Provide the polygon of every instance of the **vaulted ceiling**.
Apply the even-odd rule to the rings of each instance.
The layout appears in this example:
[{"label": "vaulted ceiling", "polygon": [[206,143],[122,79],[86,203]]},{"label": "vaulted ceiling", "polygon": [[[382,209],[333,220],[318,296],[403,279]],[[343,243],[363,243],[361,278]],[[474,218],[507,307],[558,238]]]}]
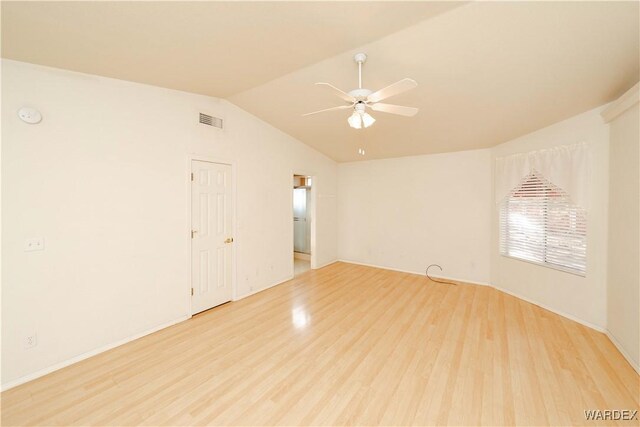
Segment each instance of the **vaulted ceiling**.
[{"label": "vaulted ceiling", "polygon": [[[489,147],[613,100],[639,80],[639,2],[490,2],[468,3],[442,2],[2,2],[2,57],[209,95],[227,99],[336,160],[343,161],[403,156]],[[419,107],[420,111],[413,119],[374,112],[377,122],[369,129],[357,130],[347,127],[348,112],[342,111],[302,117],[304,113],[341,104],[340,100],[313,83],[327,81],[346,91],[357,87],[357,68],[352,55],[361,51],[370,56],[364,66],[364,87],[375,90],[408,76],[418,81],[418,88],[387,100],[391,103]],[[366,157],[358,155],[358,148],[366,149]]]},{"label": "vaulted ceiling", "polygon": [[134,1],[48,1],[40,2],[26,1],[10,2],[2,1],[2,57],[218,97],[226,97],[366,43],[456,7],[460,3],[382,2],[363,5],[358,2]]}]

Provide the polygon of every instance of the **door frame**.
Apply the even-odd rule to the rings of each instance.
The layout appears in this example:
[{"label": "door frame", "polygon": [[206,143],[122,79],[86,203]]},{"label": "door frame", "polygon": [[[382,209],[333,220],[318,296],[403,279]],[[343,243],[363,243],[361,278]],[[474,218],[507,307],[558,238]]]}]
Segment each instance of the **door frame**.
[{"label": "door frame", "polygon": [[[310,255],[310,269],[317,269],[317,235],[316,231],[317,215],[317,176],[311,173],[298,171],[300,170],[292,170],[290,175],[291,179],[289,182],[291,183],[294,175],[301,175],[311,177],[312,181],[310,200],[311,198],[310,222],[310,240],[309,245],[311,254]],[[294,226],[293,215],[291,213],[290,218],[290,229],[292,233],[291,244],[291,253],[293,256],[294,250],[293,232]],[[291,211],[293,208],[293,185],[291,185],[289,193],[289,205]],[[291,264],[292,278],[294,275],[294,261],[292,258]]]},{"label": "door frame", "polygon": [[192,224],[192,188],[191,184],[192,162],[197,161],[227,165],[231,167],[231,193],[232,197],[231,210],[232,236],[234,240],[231,250],[231,279],[232,297],[231,301],[237,300],[237,245],[238,243],[237,232],[237,164],[235,161],[205,155],[193,154],[187,155],[186,167],[187,171],[186,175],[187,199],[187,217],[185,234],[187,242],[187,264],[188,270],[186,294],[187,296],[187,305],[189,317],[193,317],[191,291],[192,285],[192,240],[191,236]]}]

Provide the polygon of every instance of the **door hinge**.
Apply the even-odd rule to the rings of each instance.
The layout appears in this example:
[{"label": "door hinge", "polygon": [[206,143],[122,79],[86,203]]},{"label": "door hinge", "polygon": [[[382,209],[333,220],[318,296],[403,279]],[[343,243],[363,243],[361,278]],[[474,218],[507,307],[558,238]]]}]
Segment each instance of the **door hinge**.
[{"label": "door hinge", "polygon": [[191,294],[193,297],[194,293],[194,288],[191,288]]},{"label": "door hinge", "polygon": [[191,238],[193,239],[195,235],[197,232],[196,230],[192,230],[191,233]]},{"label": "door hinge", "polygon": [[190,175],[191,182],[194,182],[194,174],[193,171]]}]

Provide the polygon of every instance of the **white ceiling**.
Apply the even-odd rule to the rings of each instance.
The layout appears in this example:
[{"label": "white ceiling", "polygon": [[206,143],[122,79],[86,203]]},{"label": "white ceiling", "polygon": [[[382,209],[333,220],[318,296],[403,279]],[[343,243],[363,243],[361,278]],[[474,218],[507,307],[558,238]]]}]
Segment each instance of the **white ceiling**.
[{"label": "white ceiling", "polygon": [[2,1],[2,57],[219,97],[223,97],[253,87],[300,68],[368,42],[458,6],[458,3],[394,2],[377,2],[364,5],[360,2],[293,2],[129,1],[12,2]]},{"label": "white ceiling", "polygon": [[[639,80],[639,2],[486,2],[467,4],[432,2],[314,2],[132,3],[128,2],[2,3],[2,55],[8,58],[227,98],[236,104],[338,161],[393,157],[489,147],[613,100]],[[364,86],[376,90],[407,76],[418,80],[419,88],[385,101],[421,108],[413,119],[374,112],[377,122],[369,129],[355,130],[348,127],[346,110],[302,118],[303,113],[341,104],[339,99],[312,83],[325,80],[347,91],[357,86],[357,67],[351,56],[361,50],[370,56],[364,67]],[[366,149],[366,157],[358,156],[358,148]]]},{"label": "white ceiling", "polygon": [[[339,161],[362,160],[357,151],[361,147],[365,149],[367,159],[393,157],[490,147],[611,101],[639,80],[639,42],[638,3],[574,2],[553,3],[483,2],[463,6],[369,44],[333,57],[231,97],[231,101]],[[412,119],[372,111],[377,122],[368,129],[356,130],[347,126],[348,111],[336,111],[305,117],[300,114],[340,104],[341,100],[312,83],[324,80],[346,91],[357,86],[357,66],[351,57],[359,49],[370,56],[364,67],[364,87],[376,90],[407,76],[418,81],[419,87],[383,102],[419,107],[421,111]]]}]

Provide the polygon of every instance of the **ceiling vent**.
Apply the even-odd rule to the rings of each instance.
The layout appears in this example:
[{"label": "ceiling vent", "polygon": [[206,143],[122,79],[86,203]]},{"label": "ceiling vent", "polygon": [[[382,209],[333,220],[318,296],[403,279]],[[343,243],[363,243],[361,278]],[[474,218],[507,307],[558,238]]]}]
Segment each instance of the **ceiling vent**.
[{"label": "ceiling vent", "polygon": [[203,113],[199,113],[199,123],[202,124],[215,127],[221,129],[223,128],[223,120],[220,118],[215,117]]}]

